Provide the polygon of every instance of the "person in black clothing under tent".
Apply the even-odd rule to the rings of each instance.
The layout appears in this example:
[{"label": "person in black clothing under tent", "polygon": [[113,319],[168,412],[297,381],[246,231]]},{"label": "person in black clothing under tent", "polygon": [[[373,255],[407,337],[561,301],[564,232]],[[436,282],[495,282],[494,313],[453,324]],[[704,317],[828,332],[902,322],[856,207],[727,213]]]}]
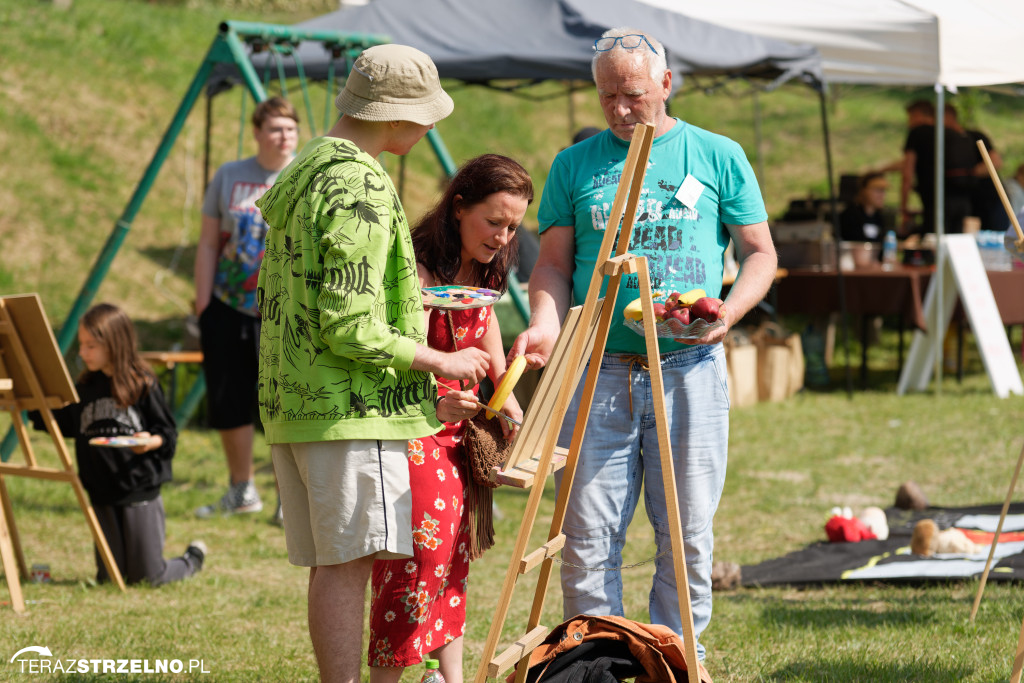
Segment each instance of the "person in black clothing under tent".
[{"label": "person in black clothing under tent", "polygon": [[[969,149],[970,159],[973,163],[970,167],[967,185],[969,197],[969,215],[977,217],[981,222],[981,229],[992,230],[1005,228],[1007,217],[995,186],[991,181],[987,167],[977,146],[978,140],[983,143],[997,172],[1002,169],[1003,161],[1001,155],[994,147],[989,137],[981,131],[965,128],[959,120],[957,109],[951,103],[947,103],[944,108],[946,131],[952,131],[963,138],[958,140],[958,144],[964,147],[963,153],[966,158]],[[964,138],[970,145],[963,145]]]},{"label": "person in black clothing under tent", "polygon": [[892,222],[884,210],[888,184],[883,173],[871,172],[858,178],[858,191],[853,201],[844,209],[839,218],[841,240],[846,241],[858,241],[881,242],[887,231],[893,228]]}]

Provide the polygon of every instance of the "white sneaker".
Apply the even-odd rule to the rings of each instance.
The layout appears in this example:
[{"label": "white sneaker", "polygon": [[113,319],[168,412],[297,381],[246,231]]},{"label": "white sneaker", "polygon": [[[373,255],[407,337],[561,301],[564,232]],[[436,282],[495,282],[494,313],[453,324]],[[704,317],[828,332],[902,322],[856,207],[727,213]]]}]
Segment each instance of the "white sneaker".
[{"label": "white sneaker", "polygon": [[194,567],[194,572],[200,571],[203,567],[204,562],[208,552],[206,544],[201,540],[194,540],[188,546],[183,555]]},{"label": "white sneaker", "polygon": [[246,481],[230,485],[228,490],[217,504],[203,506],[194,511],[199,518],[210,518],[216,515],[228,516],[233,514],[254,513],[259,512],[264,508],[259,495],[252,481]]}]

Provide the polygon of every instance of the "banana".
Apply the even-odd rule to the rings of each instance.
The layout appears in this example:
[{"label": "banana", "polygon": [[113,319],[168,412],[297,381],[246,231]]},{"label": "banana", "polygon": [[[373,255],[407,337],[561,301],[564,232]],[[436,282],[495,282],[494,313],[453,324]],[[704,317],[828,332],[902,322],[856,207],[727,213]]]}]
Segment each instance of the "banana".
[{"label": "banana", "polygon": [[495,411],[500,411],[511,394],[514,387],[525,370],[527,363],[524,356],[517,356],[509,366],[502,380],[496,389],[488,404],[488,409],[485,416],[489,419],[495,417]]},{"label": "banana", "polygon": [[694,289],[682,294],[679,298],[679,304],[683,306],[690,306],[699,299],[707,296],[705,290],[701,289]]},{"label": "banana", "polygon": [[638,298],[626,305],[623,311],[623,314],[625,318],[637,321],[641,321],[643,316],[641,307],[642,303],[641,298]]}]

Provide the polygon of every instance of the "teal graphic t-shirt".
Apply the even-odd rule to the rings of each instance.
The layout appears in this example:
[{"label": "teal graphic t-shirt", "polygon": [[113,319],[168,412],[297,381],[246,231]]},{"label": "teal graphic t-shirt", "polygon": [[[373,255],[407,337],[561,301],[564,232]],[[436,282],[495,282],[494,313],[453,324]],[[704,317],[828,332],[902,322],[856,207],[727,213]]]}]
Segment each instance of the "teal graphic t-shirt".
[{"label": "teal graphic t-shirt", "polygon": [[[647,258],[653,288],[666,294],[700,288],[715,298],[721,295],[725,251],[730,239],[725,224],[748,225],[765,221],[767,216],[755,175],[741,147],[734,141],[675,119],[675,126],[653,141],[628,252]],[[573,226],[576,246],[573,294],[577,304],[585,300],[630,144],[605,131],[558,153],[552,165],[539,206],[540,233],[552,226]],[[638,279],[635,274],[622,277],[606,348],[606,352],[646,354],[644,338],[623,325],[622,308],[639,296]],[[661,353],[690,347],[669,339],[658,339]]]}]

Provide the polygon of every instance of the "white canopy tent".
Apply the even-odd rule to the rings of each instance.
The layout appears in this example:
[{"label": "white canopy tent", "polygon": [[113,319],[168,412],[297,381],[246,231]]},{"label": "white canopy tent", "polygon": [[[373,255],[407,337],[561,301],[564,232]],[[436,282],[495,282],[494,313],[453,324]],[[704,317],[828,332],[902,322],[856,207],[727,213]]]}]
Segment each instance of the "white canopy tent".
[{"label": "white canopy tent", "polygon": [[[765,36],[816,46],[822,55],[825,83],[933,86],[936,94],[936,112],[943,112],[945,91],[963,87],[1024,83],[1024,0],[772,0],[731,0],[717,3],[685,2],[686,14],[712,23]],[[944,172],[945,144],[942,126],[936,126],[935,228],[941,245],[944,228]],[[679,10],[680,0],[639,0],[647,5]],[[941,267],[936,274],[936,295],[942,301],[943,280]],[[935,372],[941,382],[942,365],[937,360]]]},{"label": "white canopy tent", "polygon": [[677,0],[639,0],[650,5],[678,11],[682,5],[689,16],[731,28],[817,47],[822,55],[826,82],[907,85],[977,86],[1024,82],[1024,3],[1019,0],[821,0],[733,0],[717,3],[681,3]]}]

